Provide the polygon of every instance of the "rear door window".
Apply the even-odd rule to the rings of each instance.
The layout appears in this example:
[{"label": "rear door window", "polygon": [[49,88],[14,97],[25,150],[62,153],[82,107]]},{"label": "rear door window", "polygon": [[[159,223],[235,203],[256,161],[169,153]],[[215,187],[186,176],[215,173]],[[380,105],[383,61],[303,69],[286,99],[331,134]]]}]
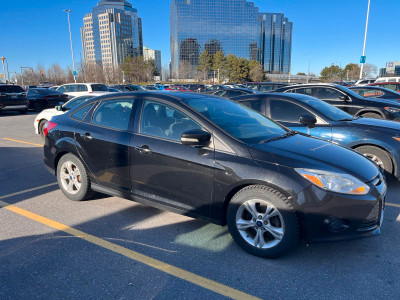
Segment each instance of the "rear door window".
[{"label": "rear door window", "polygon": [[385,84],[384,87],[388,89],[390,89],[396,91],[396,85],[392,84]]},{"label": "rear door window", "polygon": [[80,92],[84,92],[88,91],[88,89],[86,85],[77,85],[77,90],[75,91]]},{"label": "rear door window", "polygon": [[261,92],[265,92],[272,91],[273,90],[273,86],[271,85],[260,85],[260,90]]},{"label": "rear door window", "polygon": [[87,113],[91,108],[93,104],[89,105],[88,105],[78,110],[70,116],[74,119],[81,121],[85,117]]},{"label": "rear door window", "polygon": [[250,108],[251,108],[256,111],[261,113],[261,101],[260,99],[258,100],[245,101],[239,102],[244,105],[245,105]]},{"label": "rear door window", "polygon": [[315,97],[322,100],[338,100],[339,98],[342,94],[338,91],[332,88],[320,87],[316,88],[315,89],[315,93],[314,97]]},{"label": "rear door window", "polygon": [[311,88],[298,88],[300,89],[295,89],[294,92],[297,93],[306,95],[313,96],[313,89]]},{"label": "rear door window", "polygon": [[128,128],[131,113],[133,108],[134,100],[120,99],[122,100],[113,100],[103,101],[96,110],[93,116],[92,123],[93,124],[114,129],[121,130],[127,130]]}]

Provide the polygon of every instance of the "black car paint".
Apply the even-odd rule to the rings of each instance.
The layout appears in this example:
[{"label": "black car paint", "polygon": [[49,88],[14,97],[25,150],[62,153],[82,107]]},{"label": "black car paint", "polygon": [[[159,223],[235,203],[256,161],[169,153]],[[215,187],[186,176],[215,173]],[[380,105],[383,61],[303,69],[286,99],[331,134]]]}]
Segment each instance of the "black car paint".
[{"label": "black car paint", "polygon": [[[342,239],[371,235],[379,232],[380,224],[376,219],[373,226],[364,231],[359,231],[360,224],[366,219],[376,204],[382,208],[385,192],[385,181],[376,186],[371,182],[382,175],[374,164],[358,154],[328,142],[300,135],[278,141],[255,146],[247,145],[230,136],[199,113],[188,107],[182,100],[186,98],[204,96],[187,93],[171,94],[147,92],[100,96],[83,105],[93,105],[82,123],[70,117],[81,105],[60,116],[56,116],[51,120],[58,125],[49,132],[45,140],[44,153],[44,162],[51,172],[55,173],[58,161],[62,155],[69,152],[81,158],[86,167],[94,190],[129,199],[153,206],[198,218],[202,218],[220,225],[226,225],[226,208],[232,196],[243,187],[257,184],[269,186],[283,193],[291,202],[299,217],[303,236],[310,241]],[[141,109],[144,99],[166,102],[170,105],[176,107],[202,125],[203,129],[212,134],[212,143],[207,147],[199,148],[184,145],[180,143],[147,136],[138,133]],[[352,173],[369,184],[371,191],[365,196],[350,196],[325,191],[313,186],[295,171],[293,167],[309,167],[309,166]],[[128,98],[137,100],[128,131],[117,131],[112,134],[104,134],[104,129],[96,129],[88,127],[92,113],[100,101]],[[349,227],[345,232],[338,233],[332,232],[323,224],[323,220],[332,215],[348,219]],[[93,144],[84,142],[84,137],[89,135],[96,139],[98,134],[105,143],[110,142],[115,146],[106,148],[106,144]],[[90,151],[100,156],[94,164],[86,162]],[[331,163],[331,155],[337,151],[341,152],[341,158]],[[342,160],[353,160],[361,162],[348,166]],[[328,154],[322,148],[330,149]],[[314,233],[317,226],[319,233]]]},{"label": "black car paint", "polygon": [[58,105],[61,105],[68,101],[68,95],[59,92],[54,90],[51,90],[43,88],[32,88],[34,89],[29,89],[27,94],[28,102],[28,107],[29,109],[33,109],[35,108],[35,104],[38,103],[40,108],[42,109],[49,108],[53,108]]},{"label": "black car paint", "polygon": [[279,93],[297,93],[299,89],[313,89],[313,97],[318,98],[318,96],[314,95],[317,88],[330,88],[348,97],[346,100],[336,99],[322,100],[341,109],[354,116],[361,116],[367,113],[375,113],[380,115],[384,119],[400,121],[400,112],[392,113],[385,109],[385,107],[392,107],[400,110],[400,103],[393,101],[382,99],[371,98],[371,99],[363,97],[354,92],[353,93],[349,93],[346,88],[335,84],[301,84],[297,85],[284,87],[275,90]]}]

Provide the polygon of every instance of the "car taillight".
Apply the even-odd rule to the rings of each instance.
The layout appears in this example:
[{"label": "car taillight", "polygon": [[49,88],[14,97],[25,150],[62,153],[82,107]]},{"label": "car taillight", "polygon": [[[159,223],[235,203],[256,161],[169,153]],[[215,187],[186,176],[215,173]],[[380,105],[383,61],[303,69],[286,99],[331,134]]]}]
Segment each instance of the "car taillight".
[{"label": "car taillight", "polygon": [[49,121],[45,124],[44,128],[43,133],[44,131],[44,136],[47,136],[49,131],[55,128],[57,124],[53,122]]}]

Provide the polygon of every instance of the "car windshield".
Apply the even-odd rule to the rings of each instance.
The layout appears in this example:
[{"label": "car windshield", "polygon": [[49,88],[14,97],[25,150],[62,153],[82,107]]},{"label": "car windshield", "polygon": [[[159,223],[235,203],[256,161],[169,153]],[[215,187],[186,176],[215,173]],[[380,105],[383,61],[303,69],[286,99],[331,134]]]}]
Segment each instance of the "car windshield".
[{"label": "car windshield", "polygon": [[334,121],[354,120],[355,118],[354,117],[338,108],[323,101],[312,97],[303,97],[302,101],[326,116],[333,121]]},{"label": "car windshield", "polygon": [[72,100],[69,101],[63,105],[64,110],[69,110],[89,100],[95,96],[88,95],[87,96],[83,96],[77,97]]},{"label": "car windshield", "polygon": [[103,84],[93,84],[91,85],[92,91],[106,91],[107,93],[108,89],[107,86]]},{"label": "car windshield", "polygon": [[192,99],[184,100],[185,103],[200,113],[220,128],[234,137],[248,144],[255,144],[263,142],[267,140],[281,136],[287,133],[287,129],[271,120],[243,105],[235,102],[218,98],[209,98],[204,97]]}]

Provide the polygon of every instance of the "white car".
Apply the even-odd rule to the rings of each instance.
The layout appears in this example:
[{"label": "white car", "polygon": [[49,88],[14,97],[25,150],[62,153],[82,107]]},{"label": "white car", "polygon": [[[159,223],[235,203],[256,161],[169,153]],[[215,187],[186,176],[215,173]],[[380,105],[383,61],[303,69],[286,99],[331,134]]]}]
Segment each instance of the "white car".
[{"label": "white car", "polygon": [[[36,117],[34,123],[35,133],[41,135],[44,140],[44,136],[43,129],[44,125],[54,116],[63,114],[74,107],[95,97],[99,96],[99,94],[87,94],[82,96],[76,97],[69,101],[65,103],[61,106],[61,111],[56,108],[46,109],[39,113]],[[109,92],[105,93],[104,91],[102,94],[108,94]]]},{"label": "white car", "polygon": [[73,97],[81,96],[89,93],[90,94],[96,94],[98,95],[108,91],[108,89],[106,85],[99,83],[76,83],[71,84],[65,84],[56,89],[58,91]]}]

